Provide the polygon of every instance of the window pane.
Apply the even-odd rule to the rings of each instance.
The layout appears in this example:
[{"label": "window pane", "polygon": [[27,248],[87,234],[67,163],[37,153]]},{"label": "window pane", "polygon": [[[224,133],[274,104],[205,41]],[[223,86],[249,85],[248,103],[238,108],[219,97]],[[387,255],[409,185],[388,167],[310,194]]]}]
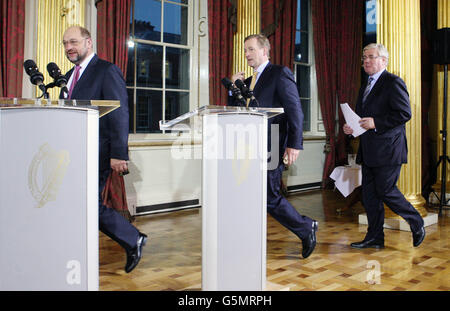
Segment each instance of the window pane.
[{"label": "window pane", "polygon": [[134,71],[135,59],[134,54],[135,50],[134,47],[129,47],[128,50],[128,60],[127,65],[126,84],[128,86],[134,86]]},{"label": "window pane", "polygon": [[127,89],[128,97],[129,118],[129,133],[134,133],[134,90],[132,89]]},{"label": "window pane", "polygon": [[[183,46],[188,44],[188,17],[189,9],[188,4],[192,1],[184,0],[134,0],[134,9],[130,20],[134,25],[129,34],[135,39],[134,46],[128,46],[128,58],[126,80],[129,99],[130,123],[130,133],[162,133],[159,129],[159,121],[173,119],[189,111],[191,56],[190,49],[173,47],[168,45],[177,44]],[[157,45],[150,42],[144,43],[140,40],[156,41]]]},{"label": "window pane", "polygon": [[190,51],[185,49],[172,48],[168,47],[166,50],[166,63],[165,67],[166,73],[166,88],[185,89],[189,89],[190,60]]},{"label": "window pane", "polygon": [[308,29],[308,17],[309,11],[308,4],[308,0],[298,0],[297,5],[300,10],[300,14],[297,14],[297,29],[299,29],[303,31],[307,31]]},{"label": "window pane", "polygon": [[135,10],[134,14],[135,22],[135,30],[134,37],[141,39],[157,41],[161,41],[161,2],[153,0],[135,0]]},{"label": "window pane", "polygon": [[162,120],[162,91],[142,90],[137,90],[136,107],[136,133],[160,133],[159,126],[159,121]]},{"label": "window pane", "polygon": [[302,99],[301,102],[302,109],[304,116],[303,127],[303,131],[311,131],[311,101],[306,99]]},{"label": "window pane", "polygon": [[136,44],[135,48],[137,48],[137,63],[136,72],[137,86],[146,87],[162,87],[162,69],[163,51],[163,47],[154,45],[140,44]]},{"label": "window pane", "polygon": [[185,113],[189,112],[189,92],[166,92],[166,101],[165,120],[171,120]]},{"label": "window pane", "polygon": [[309,66],[305,66],[297,65],[297,73],[296,71],[297,77],[296,76],[299,93],[299,94],[301,98],[309,98],[311,97],[310,88],[310,68]]},{"label": "window pane", "polygon": [[164,42],[187,45],[187,27],[188,11],[187,7],[182,6],[175,4],[165,3],[164,10]]},{"label": "window pane", "polygon": [[299,31],[296,31],[295,48],[295,57],[294,61],[296,62],[309,63],[308,44],[308,33],[304,33]]}]

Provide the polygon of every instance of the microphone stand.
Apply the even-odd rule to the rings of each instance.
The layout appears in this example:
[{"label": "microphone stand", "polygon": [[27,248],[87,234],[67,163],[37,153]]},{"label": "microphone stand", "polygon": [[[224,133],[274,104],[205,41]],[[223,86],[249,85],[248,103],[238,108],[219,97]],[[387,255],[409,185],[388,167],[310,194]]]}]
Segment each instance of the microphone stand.
[{"label": "microphone stand", "polygon": [[[49,94],[47,90],[51,88],[53,88],[58,85],[54,82],[52,82],[46,85],[43,84],[39,85],[39,88],[42,90],[43,94],[39,97],[38,98],[44,97],[44,99],[49,99]],[[68,91],[66,86],[64,86],[63,88],[62,86],[62,91],[68,94]]]},{"label": "microphone stand", "polygon": [[446,189],[447,167],[447,162],[450,162],[450,160],[447,154],[447,94],[448,92],[447,87],[448,73],[447,64],[444,64],[444,91],[443,114],[443,128],[440,132],[442,135],[443,148],[442,149],[442,155],[440,155],[439,160],[435,167],[436,171],[442,163],[441,174],[441,188],[440,199],[434,190],[432,191],[435,196],[439,199],[439,216],[443,215],[442,214],[443,206],[449,206],[446,197]]},{"label": "microphone stand", "polygon": [[245,107],[246,103],[245,99],[242,95],[240,90],[236,87],[231,90],[234,100],[237,100],[239,102],[239,106],[241,107]]},{"label": "microphone stand", "polygon": [[250,101],[249,106],[253,104],[254,104],[255,107],[259,107],[259,103],[257,99],[254,97],[252,97]]},{"label": "microphone stand", "polygon": [[250,91],[249,89],[248,95],[247,93],[249,99],[250,97],[249,108],[253,103],[254,105],[254,107],[259,107],[259,103],[257,99],[255,98],[252,90]]},{"label": "microphone stand", "polygon": [[[249,106],[259,107],[259,103],[255,97],[254,98],[253,90],[251,90],[245,85],[243,81],[238,79],[235,83],[236,87],[240,90],[240,92],[244,98],[243,102],[246,108],[251,107]],[[249,100],[248,102],[248,106],[247,104],[247,100]]]},{"label": "microphone stand", "polygon": [[42,84],[38,85],[39,89],[42,91],[42,95],[37,98],[40,98],[49,99],[49,93],[47,92],[48,88],[51,88],[55,86],[55,84],[53,83],[51,83],[47,85]]}]

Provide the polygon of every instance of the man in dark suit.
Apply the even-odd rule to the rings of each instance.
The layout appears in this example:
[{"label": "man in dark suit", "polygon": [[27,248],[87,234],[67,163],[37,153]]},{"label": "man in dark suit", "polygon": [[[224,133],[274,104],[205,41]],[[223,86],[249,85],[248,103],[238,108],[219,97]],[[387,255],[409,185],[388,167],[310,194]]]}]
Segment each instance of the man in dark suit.
[{"label": "man in dark suit", "polygon": [[[284,167],[283,158],[288,166],[297,160],[299,150],[303,149],[303,139],[302,135],[303,117],[297,86],[293,74],[287,67],[271,64],[269,60],[270,45],[269,41],[264,35],[249,35],[244,41],[245,56],[249,65],[255,70],[254,76],[245,80],[246,85],[251,89],[260,107],[284,107],[284,113],[278,116],[269,119],[268,125],[269,133],[268,146],[270,154],[272,148],[279,148],[279,154],[284,157],[270,160],[276,163],[274,170],[269,168],[267,175],[267,208],[270,215],[295,234],[302,240],[302,255],[305,259],[312,253],[316,245],[316,232],[318,228],[318,222],[308,217],[300,215],[294,207],[280,194],[281,178]],[[279,146],[270,146],[271,138],[271,124],[279,125]],[[240,72],[233,75],[232,79],[234,83],[237,79],[244,80],[244,72]],[[228,104],[234,104],[231,99]]]},{"label": "man in dark suit", "polygon": [[[368,80],[360,90],[356,106],[356,113],[361,117],[360,124],[367,131],[360,136],[360,143],[356,162],[362,165],[362,178],[363,204],[367,213],[368,223],[368,231],[363,241],[350,244],[354,248],[384,248],[384,242],[384,203],[393,211],[407,221],[411,228],[413,239],[413,246],[417,247],[421,244],[425,236],[424,221],[418,212],[405,198],[396,185],[400,172],[402,164],[407,162],[407,140],[405,130],[405,123],[410,120],[411,116],[409,97],[405,83],[401,78],[386,71],[389,54],[385,47],[380,44],[370,44],[364,48],[362,60],[364,69],[368,76]],[[353,129],[345,123],[343,130],[346,135],[353,134]]]},{"label": "man in dark suit", "polygon": [[103,205],[101,194],[111,170],[121,173],[127,172],[129,119],[128,110],[128,98],[122,73],[117,66],[101,59],[93,51],[93,43],[89,31],[81,27],[75,26],[67,29],[64,34],[63,41],[66,57],[77,66],[65,74],[68,80],[69,94],[61,94],[62,98],[85,100],[120,100],[120,108],[100,118],[99,123],[99,227],[101,231],[117,242],[126,250],[127,260],[125,271],[130,272],[136,267],[142,255],[142,247],[146,244],[147,236],[139,231],[122,216],[114,210]]}]

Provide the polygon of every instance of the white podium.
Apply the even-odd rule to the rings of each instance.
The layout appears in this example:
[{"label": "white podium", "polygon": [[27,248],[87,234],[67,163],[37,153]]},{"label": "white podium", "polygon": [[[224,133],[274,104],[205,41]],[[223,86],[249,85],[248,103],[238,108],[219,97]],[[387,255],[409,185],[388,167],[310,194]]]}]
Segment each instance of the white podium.
[{"label": "white podium", "polygon": [[0,290],[99,290],[98,262],[98,118],[119,106],[117,101],[96,101],[96,108],[93,101],[55,101],[0,98],[0,275]]},{"label": "white podium", "polygon": [[161,129],[183,129],[179,124],[184,124],[184,130],[193,117],[201,115],[202,125],[202,269],[202,289],[218,291],[231,290],[244,291],[257,291],[264,290],[266,285],[266,218],[267,210],[266,203],[267,171],[267,119],[283,112],[283,108],[252,108],[217,106],[205,106],[167,122],[160,122]]}]

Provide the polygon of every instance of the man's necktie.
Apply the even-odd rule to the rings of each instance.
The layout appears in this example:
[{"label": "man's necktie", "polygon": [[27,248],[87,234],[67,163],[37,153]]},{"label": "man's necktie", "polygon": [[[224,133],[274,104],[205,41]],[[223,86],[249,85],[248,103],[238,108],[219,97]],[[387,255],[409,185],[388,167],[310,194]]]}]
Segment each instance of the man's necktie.
[{"label": "man's necktie", "polygon": [[[255,86],[258,74],[258,71],[254,71],[254,73],[253,73],[251,82],[249,90],[252,91],[253,91],[254,87]],[[250,100],[248,97],[246,105],[248,108],[250,101]]]},{"label": "man's necktie", "polygon": [[373,78],[371,77],[369,77],[367,85],[365,90],[363,94],[363,97],[362,102],[364,103],[367,97],[370,92],[371,88],[371,84],[373,80]]},{"label": "man's necktie", "polygon": [[73,77],[72,83],[70,87],[68,95],[68,99],[71,99],[71,97],[74,87],[76,84],[79,78],[79,74],[81,67],[82,66],[76,65],[75,70],[73,74],[74,74],[74,79]]}]

